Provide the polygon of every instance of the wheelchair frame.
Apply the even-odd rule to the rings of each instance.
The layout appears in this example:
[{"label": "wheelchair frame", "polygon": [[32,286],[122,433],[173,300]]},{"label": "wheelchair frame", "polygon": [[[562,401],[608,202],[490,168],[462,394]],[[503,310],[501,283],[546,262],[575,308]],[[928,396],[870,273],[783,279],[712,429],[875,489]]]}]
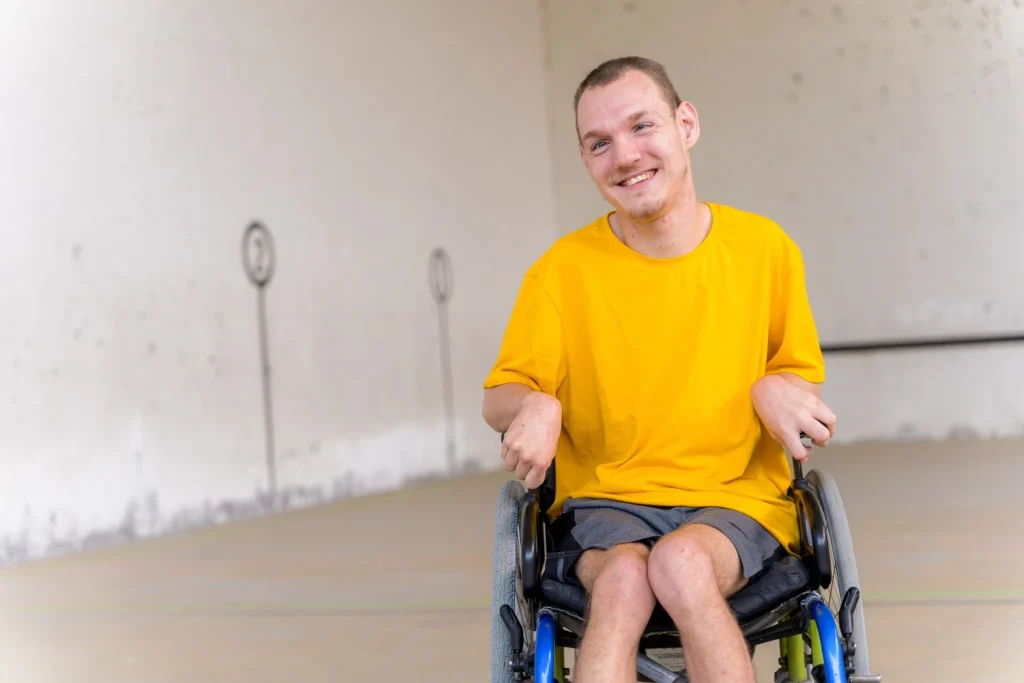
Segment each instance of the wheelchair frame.
[{"label": "wheelchair frame", "polygon": [[[778,640],[780,669],[775,672],[775,683],[806,681],[830,683],[880,683],[881,676],[867,672],[867,643],[855,640],[855,615],[860,624],[859,637],[866,642],[858,584],[856,566],[838,566],[834,573],[831,524],[841,525],[847,565],[852,562],[853,552],[841,499],[830,475],[812,469],[805,479],[800,461],[791,460],[794,477],[788,493],[796,506],[801,543],[800,560],[808,566],[812,579],[798,593],[739,623],[752,657],[756,646]],[[555,467],[553,462],[541,487],[527,492],[518,481],[506,482],[499,498],[494,557],[494,593],[492,609],[492,683],[569,683],[563,659],[564,648],[578,648],[585,631],[585,616],[544,599],[540,590],[547,548],[547,512],[553,502]],[[681,650],[678,631],[674,628],[644,631],[636,664],[640,680],[656,683],[687,683],[685,672],[675,673],[646,654],[649,649]],[[842,602],[835,615],[819,592],[835,583],[841,584]],[[513,528],[503,530],[515,534],[514,544],[502,539],[502,520]],[[502,580],[510,561],[514,563],[514,581]]]}]

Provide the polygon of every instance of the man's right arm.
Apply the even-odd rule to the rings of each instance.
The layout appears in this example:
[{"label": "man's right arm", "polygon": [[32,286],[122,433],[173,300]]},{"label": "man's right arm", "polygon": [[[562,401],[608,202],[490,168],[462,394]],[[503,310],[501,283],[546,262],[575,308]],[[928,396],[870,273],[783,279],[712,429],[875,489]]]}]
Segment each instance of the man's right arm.
[{"label": "man's right arm", "polygon": [[512,382],[485,389],[482,410],[483,419],[491,428],[500,433],[506,432],[514,419],[521,411],[525,400],[532,394],[540,393],[521,383]]},{"label": "man's right arm", "polygon": [[566,370],[564,341],[560,316],[552,298],[542,286],[536,274],[531,271],[524,278],[504,334],[496,362],[484,382],[482,417],[493,430],[504,434],[501,452],[506,469],[533,488],[540,485],[556,451],[562,429],[562,408],[556,394],[565,377]]},{"label": "man's right arm", "polygon": [[522,417],[529,421],[538,420],[550,425],[561,424],[561,405],[558,399],[546,393],[534,390],[523,384],[512,382],[484,389],[483,419],[497,432],[507,432],[517,417]]},{"label": "man's right arm", "polygon": [[508,383],[486,389],[483,407],[483,418],[496,431],[505,433],[501,454],[506,470],[513,472],[531,488],[539,487],[555,454],[562,426],[561,405],[557,398],[519,383]]}]

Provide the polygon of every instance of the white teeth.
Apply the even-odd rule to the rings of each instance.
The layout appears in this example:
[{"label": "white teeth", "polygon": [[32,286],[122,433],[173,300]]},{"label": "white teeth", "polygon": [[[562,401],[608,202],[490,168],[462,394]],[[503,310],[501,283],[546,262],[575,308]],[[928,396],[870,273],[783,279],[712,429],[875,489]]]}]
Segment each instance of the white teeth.
[{"label": "white teeth", "polygon": [[650,173],[646,173],[639,176],[637,176],[628,180],[624,183],[627,187],[637,183],[650,178],[653,175]]}]

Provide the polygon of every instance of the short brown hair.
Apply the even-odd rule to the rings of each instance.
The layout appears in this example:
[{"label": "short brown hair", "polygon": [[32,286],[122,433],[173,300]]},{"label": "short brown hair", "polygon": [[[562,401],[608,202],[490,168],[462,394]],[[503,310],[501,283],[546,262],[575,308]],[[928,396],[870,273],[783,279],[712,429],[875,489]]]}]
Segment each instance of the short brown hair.
[{"label": "short brown hair", "polygon": [[[670,79],[664,66],[658,62],[647,58],[636,56],[626,56],[605,61],[590,71],[577,88],[574,99],[574,118],[578,116],[578,104],[583,94],[590,88],[606,85],[615,81],[630,71],[639,71],[650,77],[658,87],[662,94],[663,98],[673,112],[678,108],[682,101]],[[579,137],[578,123],[577,132]]]}]

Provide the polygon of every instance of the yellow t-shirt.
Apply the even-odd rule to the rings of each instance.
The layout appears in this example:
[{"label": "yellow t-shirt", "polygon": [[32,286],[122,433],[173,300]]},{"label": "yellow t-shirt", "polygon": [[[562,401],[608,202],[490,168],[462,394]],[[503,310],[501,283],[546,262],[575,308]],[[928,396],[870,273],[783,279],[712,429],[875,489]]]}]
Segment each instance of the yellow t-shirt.
[{"label": "yellow t-shirt", "polygon": [[657,506],[716,506],[740,511],[757,520],[791,552],[798,552],[799,540],[794,507],[785,495],[792,478],[785,453],[762,426],[750,398],[751,385],[764,374],[788,372],[812,382],[824,382],[824,364],[806,291],[801,251],[776,223],[764,217],[711,202],[712,228],[703,242],[685,256],[663,259],[647,257],[627,247],[612,232],[607,215],[560,239],[526,272],[498,356],[484,387],[516,382],[556,396],[562,405],[563,427],[556,453],[556,497],[549,514],[556,517],[567,497],[603,498]]}]

